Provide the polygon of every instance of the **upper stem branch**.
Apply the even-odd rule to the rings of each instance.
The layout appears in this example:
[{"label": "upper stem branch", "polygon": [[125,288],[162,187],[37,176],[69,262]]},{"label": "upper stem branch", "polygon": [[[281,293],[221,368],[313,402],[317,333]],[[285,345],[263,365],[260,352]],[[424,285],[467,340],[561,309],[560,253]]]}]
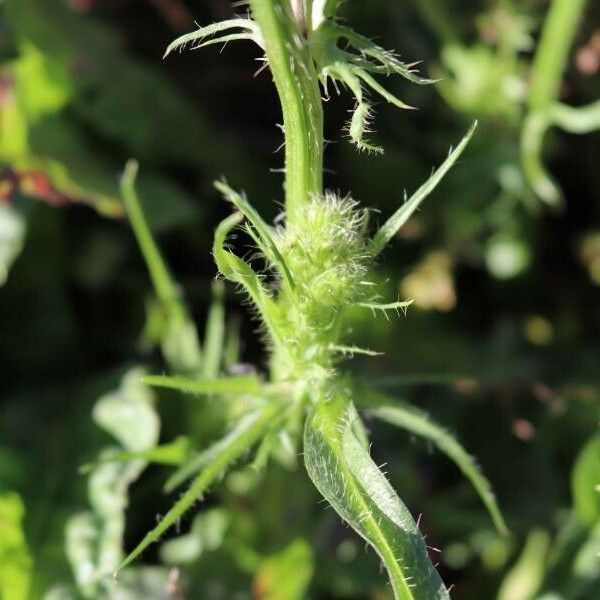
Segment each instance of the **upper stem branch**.
[{"label": "upper stem branch", "polygon": [[258,23],[264,39],[266,55],[274,80],[282,107],[285,142],[285,189],[288,224],[293,224],[301,207],[311,196],[322,194],[323,164],[323,109],[317,74],[307,46],[307,40],[296,22],[288,0],[250,0],[254,20]]}]

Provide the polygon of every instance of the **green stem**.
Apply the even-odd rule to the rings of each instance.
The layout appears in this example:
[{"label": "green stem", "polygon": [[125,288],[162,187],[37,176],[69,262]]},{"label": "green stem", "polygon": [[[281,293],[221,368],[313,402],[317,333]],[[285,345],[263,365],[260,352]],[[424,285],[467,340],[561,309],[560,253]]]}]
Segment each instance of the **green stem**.
[{"label": "green stem", "polygon": [[587,0],[554,0],[551,5],[544,25],[541,37],[534,60],[531,89],[529,96],[529,106],[531,110],[543,110],[558,97],[563,74],[568,60],[569,54],[585,4]]},{"label": "green stem", "polygon": [[289,3],[283,0],[249,0],[254,19],[258,23],[264,39],[266,55],[274,80],[282,107],[285,142],[285,189],[288,224],[293,225],[302,206],[314,195],[322,195],[323,159],[323,110],[317,73],[307,47],[306,40],[293,17]]},{"label": "green stem", "polygon": [[570,51],[585,4],[586,0],[554,0],[551,5],[543,28],[540,41],[533,61],[532,80],[528,101],[529,112],[524,119],[521,136],[521,160],[524,173],[531,187],[542,200],[551,206],[559,206],[562,201],[561,190],[544,167],[542,156],[543,142],[546,131],[552,124],[550,112],[560,93],[560,87],[569,56]]}]

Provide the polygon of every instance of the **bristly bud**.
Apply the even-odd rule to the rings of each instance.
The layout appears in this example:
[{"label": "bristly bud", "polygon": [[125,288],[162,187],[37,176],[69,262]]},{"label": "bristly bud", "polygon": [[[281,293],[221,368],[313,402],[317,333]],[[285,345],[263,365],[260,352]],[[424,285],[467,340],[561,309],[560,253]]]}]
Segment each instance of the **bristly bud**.
[{"label": "bristly bud", "polygon": [[280,241],[281,252],[298,285],[298,300],[305,312],[303,319],[309,321],[311,326],[320,327],[329,325],[335,318],[340,308],[360,300],[360,281],[366,277],[370,262],[369,245],[365,233],[368,217],[367,211],[358,207],[357,203],[350,198],[341,198],[329,192],[320,198],[314,198],[305,205],[293,227],[282,231]]}]

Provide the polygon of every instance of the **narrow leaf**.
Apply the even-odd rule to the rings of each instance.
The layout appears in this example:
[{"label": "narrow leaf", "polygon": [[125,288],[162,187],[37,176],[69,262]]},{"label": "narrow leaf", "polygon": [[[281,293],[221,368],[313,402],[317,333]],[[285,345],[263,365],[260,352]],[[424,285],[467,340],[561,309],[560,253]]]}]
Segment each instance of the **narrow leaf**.
[{"label": "narrow leaf", "polygon": [[228,200],[245,216],[257,232],[261,243],[259,248],[273,265],[278,267],[282,275],[293,290],[295,285],[291,274],[288,267],[277,246],[272,236],[271,229],[245,197],[229,187],[225,181],[217,181],[214,185],[223,195]]},{"label": "narrow leaf", "polygon": [[[252,412],[243,417],[222,439],[216,442],[205,450],[194,455],[168,479],[164,486],[164,489],[167,493],[172,491],[211,463],[239,438],[248,437],[252,437],[254,430],[259,429],[264,435],[263,423],[265,410]],[[267,413],[272,416],[271,411]],[[273,427],[273,422],[269,425]]]},{"label": "narrow leaf", "polygon": [[209,44],[202,41],[206,38],[221,32],[233,29],[242,29],[248,31],[249,33],[230,34],[245,39],[251,39],[262,46],[260,32],[257,26],[252,20],[244,18],[236,18],[215,23],[204,27],[200,27],[194,31],[183,35],[174,40],[167,48],[164,54],[163,59],[176,49],[183,50],[187,44],[196,42],[197,44],[193,48]]},{"label": "narrow leaf", "polygon": [[85,474],[90,472],[95,468],[102,463],[119,462],[128,462],[134,460],[142,460],[158,464],[176,466],[182,464],[190,454],[190,439],[186,436],[180,436],[172,442],[153,447],[147,450],[139,451],[126,451],[113,454],[108,454],[93,462],[82,465],[79,469],[80,474]]},{"label": "narrow leaf", "polygon": [[380,356],[384,353],[368,349],[362,348],[355,346],[351,346],[331,344],[328,346],[331,350],[342,354],[351,356],[357,354],[374,357],[375,356]]},{"label": "narrow leaf", "polygon": [[210,379],[192,379],[176,376],[163,376],[156,375],[143,377],[143,382],[150,386],[180,391],[186,393],[199,395],[222,394],[256,394],[260,392],[261,388],[261,383],[259,378],[255,375],[248,375]]},{"label": "narrow leaf", "polygon": [[413,299],[408,301],[396,301],[396,302],[381,304],[383,303],[365,302],[361,302],[356,305],[361,307],[370,309],[375,315],[377,311],[381,311],[387,318],[387,311],[394,310],[399,315],[401,309],[406,315],[407,308],[413,303]]},{"label": "narrow leaf", "polygon": [[129,160],[120,179],[121,192],[128,217],[146,265],[162,310],[167,320],[162,336],[162,349],[166,362],[176,371],[186,373],[195,373],[199,370],[202,360],[202,354],[196,329],[167,266],[153,237],[136,191],[135,184],[139,167],[137,161]]},{"label": "narrow leaf", "polygon": [[422,436],[433,443],[456,464],[471,483],[481,498],[499,532],[505,533],[509,532],[489,483],[482,473],[473,459],[450,433],[437,424],[424,412],[414,407],[370,390],[359,389],[356,396],[361,398],[359,408],[367,408],[369,413],[385,422],[407,430],[416,435]]},{"label": "narrow leaf", "polygon": [[215,231],[215,238],[213,246],[214,257],[220,272],[232,282],[241,284],[259,310],[260,315],[275,340],[278,340],[278,329],[275,322],[278,314],[278,308],[272,298],[264,287],[257,273],[243,260],[224,248],[228,234],[243,218],[241,213],[234,213],[222,221]]},{"label": "narrow leaf", "polygon": [[132,562],[153,543],[159,540],[162,535],[197,501],[203,492],[213,483],[237,460],[246,453],[248,449],[260,439],[271,425],[273,419],[279,409],[276,405],[268,405],[260,411],[256,413],[251,423],[245,427],[243,431],[236,431],[236,435],[230,434],[219,443],[214,446],[214,451],[210,462],[192,483],[188,489],[162,519],[156,527],[152,529],[122,562],[119,567],[119,571]]},{"label": "narrow leaf", "polygon": [[424,541],[411,515],[353,432],[352,419],[357,418],[351,403],[341,397],[331,401],[319,403],[313,407],[306,421],[304,439],[304,455],[306,468],[315,486],[344,520],[375,549],[387,569],[396,600],[447,599],[449,595],[441,579],[429,559]]},{"label": "narrow leaf", "polygon": [[209,309],[206,326],[204,341],[204,359],[202,365],[202,376],[207,379],[218,377],[221,366],[225,334],[225,312],[223,299],[224,293],[224,285],[222,281],[218,280],[213,282],[211,289],[212,295],[212,301]]},{"label": "narrow leaf", "polygon": [[447,158],[442,164],[418,190],[413,194],[409,200],[392,215],[380,229],[372,240],[372,250],[375,255],[379,254],[420,205],[423,200],[433,191],[463,152],[470,140],[477,126],[477,121],[472,126],[456,148],[451,152]]}]

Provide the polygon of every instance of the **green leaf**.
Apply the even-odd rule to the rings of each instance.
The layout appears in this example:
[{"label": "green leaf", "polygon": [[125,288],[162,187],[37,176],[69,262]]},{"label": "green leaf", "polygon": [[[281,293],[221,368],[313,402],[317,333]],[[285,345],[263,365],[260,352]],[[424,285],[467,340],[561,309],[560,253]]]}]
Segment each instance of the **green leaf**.
[{"label": "green leaf", "polygon": [[581,520],[589,526],[594,524],[600,517],[600,434],[596,434],[582,449],[576,461],[572,476],[572,490],[575,508]]},{"label": "green leaf", "polygon": [[290,271],[273,238],[271,229],[264,221],[258,212],[252,206],[243,195],[236,192],[227,185],[225,181],[217,181],[214,185],[248,220],[257,233],[260,241],[259,248],[265,255],[272,265],[277,266],[285,280],[291,289],[295,289],[295,285]]},{"label": "green leaf", "polygon": [[433,191],[461,155],[469,142],[477,126],[477,121],[472,126],[455,149],[451,151],[447,158],[437,170],[433,172],[429,179],[393,214],[379,230],[373,239],[372,244],[372,250],[375,255],[379,254],[407,221],[412,215],[426,197]]},{"label": "green leaf", "polygon": [[163,353],[167,361],[175,371],[187,373],[198,372],[202,364],[201,352],[196,330],[189,316],[178,289],[161,254],[148,225],[135,189],[135,183],[138,171],[137,161],[128,161],[121,178],[121,192],[126,210],[153,284],[156,293],[167,321],[162,341]]},{"label": "green leaf", "polygon": [[280,407],[273,405],[267,405],[261,411],[257,412],[254,420],[243,431],[239,431],[234,435],[230,435],[225,438],[228,442],[223,442],[214,452],[211,461],[192,483],[187,490],[156,526],[151,530],[125,559],[121,563],[118,569],[122,569],[139,557],[150,545],[159,540],[166,531],[177,522],[179,518],[197,502],[202,493],[221,476],[225,473],[232,464],[242,456],[261,438],[271,425]]},{"label": "green leaf", "polygon": [[98,466],[102,463],[111,462],[127,462],[141,459],[145,461],[163,465],[179,466],[189,457],[191,448],[191,440],[186,436],[179,436],[172,442],[156,446],[147,450],[135,452],[121,452],[107,456],[94,462],[83,465],[79,468],[80,473],[88,473]]},{"label": "green leaf", "polygon": [[258,394],[261,390],[261,380],[255,375],[244,375],[240,376],[209,379],[190,379],[178,376],[145,376],[142,381],[149,386],[175,390],[186,393],[199,395],[242,394]]},{"label": "green leaf", "polygon": [[160,425],[158,416],[154,409],[154,396],[152,392],[143,382],[144,371],[140,368],[132,368],[123,376],[120,387],[115,391],[105,395],[98,400],[93,410],[93,418],[96,424],[115,437],[126,450],[135,452],[144,451],[154,447],[158,440]]},{"label": "green leaf", "polygon": [[[227,452],[230,447],[234,446],[239,439],[244,439],[253,440],[256,431],[265,432],[264,423],[266,414],[270,415],[272,410],[263,409],[249,413],[238,421],[234,427],[221,439],[202,452],[196,454],[192,457],[168,479],[164,487],[166,492],[171,492],[202,469],[209,466],[223,454]],[[249,441],[249,446],[254,444],[254,441]]]},{"label": "green leaf", "polygon": [[528,534],[524,549],[516,563],[505,577],[499,589],[498,600],[530,600],[534,598],[539,590],[546,572],[548,552],[550,544],[550,536],[545,530],[535,529]]},{"label": "green leaf", "polygon": [[377,311],[381,311],[387,319],[387,311],[393,310],[399,315],[401,309],[406,315],[407,308],[413,303],[413,299],[408,301],[398,301],[390,303],[384,303],[386,304],[371,302],[361,302],[356,305],[358,306],[370,309],[373,313],[375,315]]},{"label": "green leaf", "polygon": [[302,600],[306,598],[308,589],[313,575],[314,567],[313,563],[314,559],[312,548],[305,539],[296,539],[279,553],[266,559],[260,566],[254,580],[255,599],[260,600]]},{"label": "green leaf", "polygon": [[203,553],[218,550],[222,545],[231,521],[231,516],[224,508],[213,508],[204,511],[195,517],[191,527],[190,533],[179,536],[164,543],[160,549],[160,555],[162,562],[168,565],[176,565],[189,564],[197,560]]},{"label": "green leaf", "polygon": [[242,286],[258,309],[260,315],[271,333],[274,340],[278,340],[278,330],[277,323],[279,310],[273,299],[264,287],[257,273],[244,261],[228,250],[224,248],[228,234],[243,218],[241,213],[234,213],[222,221],[216,229],[213,250],[214,257],[220,272],[229,280]]},{"label": "green leaf", "polygon": [[383,474],[374,463],[353,432],[352,420],[358,417],[351,403],[340,397],[328,402],[321,402],[313,406],[306,422],[304,438],[304,455],[306,468],[315,486],[345,521],[376,550],[388,572],[396,600],[447,599],[449,595],[441,579],[429,559],[424,541],[410,513],[401,501]]},{"label": "green leaf", "polygon": [[119,388],[99,399],[93,410],[93,416],[96,423],[120,442],[121,448],[112,447],[103,451],[88,480],[88,493],[91,510],[77,514],[68,520],[66,530],[66,553],[74,573],[79,592],[86,598],[101,598],[110,596],[113,574],[121,560],[125,521],[125,512],[128,502],[128,489],[131,483],[137,479],[146,466],[146,460],[137,457],[126,462],[118,462],[113,459],[124,451],[135,454],[143,453],[157,445],[160,424],[154,408],[154,397],[152,391],[142,383],[143,369],[135,368],[125,373]]},{"label": "green leaf", "polygon": [[10,492],[2,492],[0,496],[0,598],[7,600],[28,600],[32,571],[32,560],[26,542],[22,527],[25,510],[22,500],[17,494]]},{"label": "green leaf", "polygon": [[[262,37],[259,29],[255,22],[250,19],[244,18],[236,18],[218,22],[204,27],[200,27],[195,31],[182,35],[171,43],[167,48],[162,58],[166,58],[169,54],[175,50],[183,50],[187,44],[194,44],[192,49],[197,49],[211,44],[244,39],[256,42],[259,46],[263,46]],[[241,29],[245,32],[231,34],[206,41],[204,40],[214,35],[232,29]]]},{"label": "green leaf", "polygon": [[406,403],[400,402],[373,391],[360,388],[356,393],[360,400],[359,407],[368,409],[369,413],[381,420],[425,438],[433,443],[456,464],[471,483],[481,498],[499,532],[506,534],[508,530],[490,485],[478,467],[475,461],[450,433],[437,424],[424,412]]},{"label": "green leaf", "polygon": [[202,365],[202,376],[207,379],[218,377],[221,366],[225,336],[224,285],[222,281],[217,280],[213,282],[211,289],[212,301],[208,312],[204,340],[204,353]]}]

